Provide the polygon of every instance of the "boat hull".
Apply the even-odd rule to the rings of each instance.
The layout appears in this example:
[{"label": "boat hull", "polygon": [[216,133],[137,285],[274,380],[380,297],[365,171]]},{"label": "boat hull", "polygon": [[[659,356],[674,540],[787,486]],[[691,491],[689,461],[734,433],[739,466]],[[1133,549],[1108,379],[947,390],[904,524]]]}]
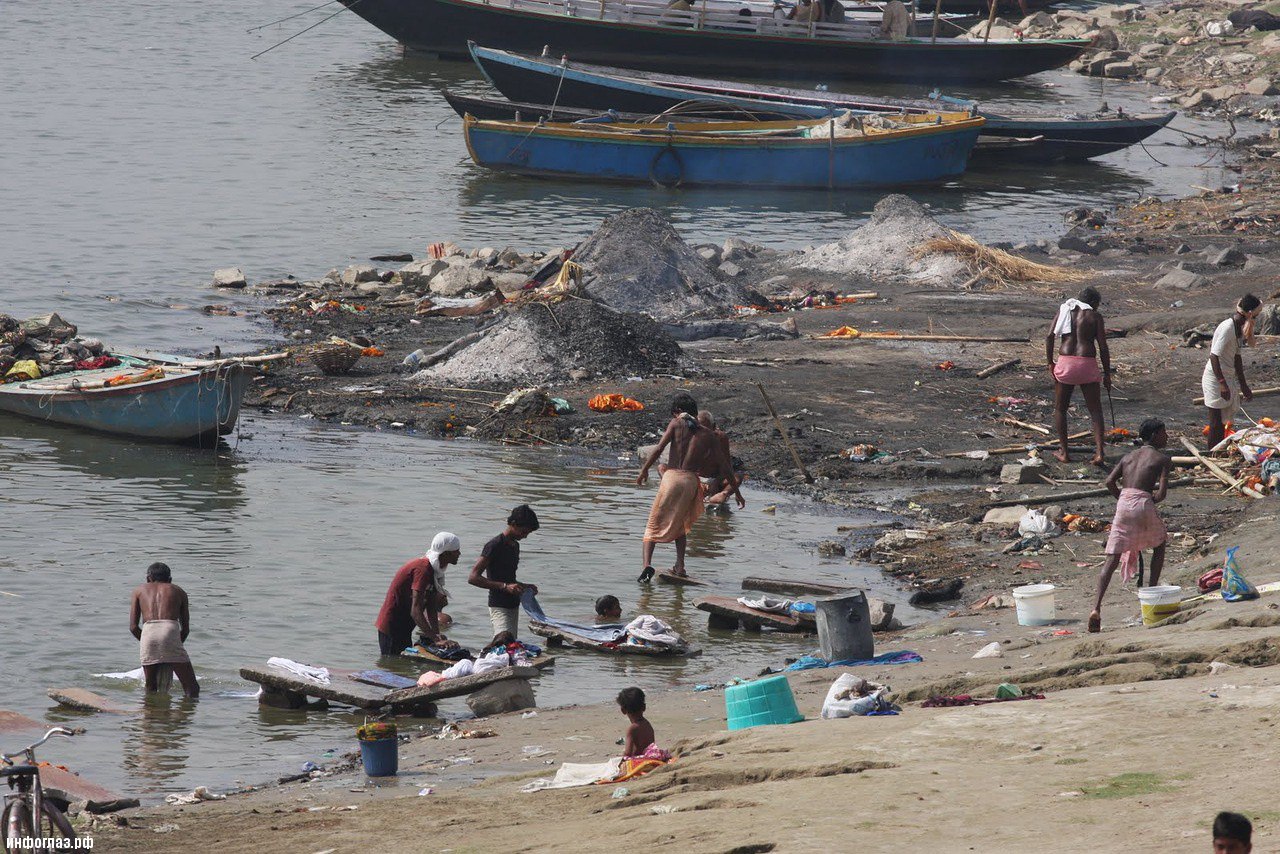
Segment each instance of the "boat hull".
[{"label": "boat hull", "polygon": [[[203,442],[233,431],[249,376],[242,365],[231,365],[112,388],[77,391],[53,391],[41,388],[41,381],[0,386],[0,411],[38,420],[134,438],[171,442]],[[66,374],[47,378],[46,384],[66,384],[69,378]]]},{"label": "boat hull", "polygon": [[463,123],[468,149],[475,163],[488,168],[530,175],[621,183],[649,183],[669,187],[681,186],[746,187],[757,189],[868,189],[942,182],[961,175],[983,122],[975,120],[918,128],[904,134],[826,139],[763,137],[730,140],[720,137],[698,140],[676,134],[620,135],[518,123],[493,123],[468,120]]},{"label": "boat hull", "polygon": [[1043,137],[1042,141],[1018,159],[1048,162],[1089,159],[1122,150],[1143,141],[1168,125],[1178,113],[1171,111],[1163,114],[1106,119],[1058,120],[1027,117],[1005,117],[986,114],[987,123],[983,130],[983,136],[1011,138]]},{"label": "boat hull", "polygon": [[952,39],[887,41],[775,35],[577,17],[487,4],[471,0],[341,0],[348,8],[407,47],[448,59],[467,59],[467,40],[479,39],[502,49],[538,52],[548,45],[556,53],[570,50],[583,61],[604,63],[622,61],[641,68],[713,72],[749,77],[911,82],[932,85],[992,82],[1025,76],[1066,65],[1089,45],[1083,40],[985,43]]}]

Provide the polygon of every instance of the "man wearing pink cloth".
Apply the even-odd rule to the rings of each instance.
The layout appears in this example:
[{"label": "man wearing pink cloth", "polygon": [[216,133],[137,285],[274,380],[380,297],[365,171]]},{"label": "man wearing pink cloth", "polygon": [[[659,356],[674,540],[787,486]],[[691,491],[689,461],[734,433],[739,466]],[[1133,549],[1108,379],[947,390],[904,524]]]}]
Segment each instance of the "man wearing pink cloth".
[{"label": "man wearing pink cloth", "polygon": [[1099,632],[1101,628],[1101,605],[1111,578],[1118,566],[1122,568],[1122,580],[1127,581],[1137,575],[1140,552],[1146,549],[1152,549],[1150,585],[1157,585],[1163,568],[1167,530],[1155,507],[1167,495],[1168,475],[1172,465],[1170,457],[1161,451],[1168,441],[1165,425],[1157,419],[1149,418],[1139,427],[1143,445],[1125,456],[1106,479],[1105,486],[1118,500],[1106,548],[1107,560],[1099,576],[1096,602],[1088,622],[1088,632]]},{"label": "man wearing pink cloth", "polygon": [[[1092,465],[1104,465],[1104,428],[1100,384],[1111,390],[1110,360],[1103,317],[1098,310],[1102,298],[1094,287],[1086,287],[1077,298],[1066,300],[1060,307],[1052,328],[1046,339],[1046,355],[1049,368],[1055,380],[1055,423],[1061,448],[1053,455],[1061,462],[1069,462],[1068,439],[1066,416],[1074,388],[1079,385],[1091,417],[1095,451]],[[1099,371],[1098,358],[1100,354],[1102,367]]]}]

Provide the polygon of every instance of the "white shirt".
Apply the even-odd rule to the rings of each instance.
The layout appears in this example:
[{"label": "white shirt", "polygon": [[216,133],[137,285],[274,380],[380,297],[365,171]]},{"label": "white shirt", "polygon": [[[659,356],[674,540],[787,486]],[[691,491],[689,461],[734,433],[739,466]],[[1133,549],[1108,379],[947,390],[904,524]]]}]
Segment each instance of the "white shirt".
[{"label": "white shirt", "polygon": [[[1217,326],[1213,336],[1210,350],[1211,354],[1218,356],[1224,376],[1231,376],[1240,346],[1240,340],[1236,330],[1233,318],[1228,318]],[[1216,376],[1213,371],[1211,359],[1206,363],[1205,377],[1213,377],[1216,384]]]}]

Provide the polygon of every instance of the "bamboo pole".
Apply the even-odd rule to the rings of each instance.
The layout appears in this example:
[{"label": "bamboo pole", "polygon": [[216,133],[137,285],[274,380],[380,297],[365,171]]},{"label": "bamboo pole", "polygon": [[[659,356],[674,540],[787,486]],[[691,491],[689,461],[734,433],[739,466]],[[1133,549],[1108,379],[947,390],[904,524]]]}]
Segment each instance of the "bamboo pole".
[{"label": "bamboo pole", "polygon": [[797,450],[786,432],[766,391],[760,382],[755,382],[757,387],[770,414],[783,440],[806,483],[812,484],[814,480],[803,463]]},{"label": "bamboo pole", "polygon": [[1025,337],[969,336],[933,334],[905,334],[874,332],[865,332],[855,337],[843,338],[828,338],[824,336],[814,336],[818,340],[846,341],[867,340],[885,340],[939,342],[983,343],[1029,343],[1029,339]]},{"label": "bamboo pole", "polygon": [[1232,489],[1250,498],[1263,498],[1261,494],[1250,488],[1246,488],[1239,484],[1217,464],[1203,456],[1200,451],[1185,437],[1181,437],[1181,442],[1186,449],[1212,474]]},{"label": "bamboo pole", "polygon": [[[1087,498],[1098,497],[1111,494],[1105,486],[1094,489],[1025,498],[1018,498],[1002,499],[989,503],[988,507],[1008,507],[1022,505],[1032,506]],[[1195,479],[1191,477],[1186,477],[1167,482],[1169,488],[1191,484]]]},{"label": "bamboo pole", "polygon": [[993,375],[1007,368],[1019,366],[1022,360],[1019,358],[1014,358],[988,367],[976,373],[976,377],[980,379],[984,379]]},{"label": "bamboo pole", "polygon": [[[1024,452],[1030,447],[1025,443],[986,450],[989,455],[1000,455]],[[1031,446],[1037,449],[1052,449],[1058,446],[1057,441],[1039,443]],[[1092,432],[1085,430],[1067,436],[1069,441],[1080,439],[1090,436]],[[943,455],[947,458],[966,458],[970,452],[953,452]]]},{"label": "bamboo pole", "polygon": [[940,21],[940,15],[942,4],[942,0],[936,0],[933,15],[932,38],[932,43],[936,44],[938,36]]},{"label": "bamboo pole", "polygon": [[[1253,392],[1253,398],[1268,396],[1280,395],[1280,386],[1276,387],[1271,387],[1255,390]],[[1206,399],[1202,396],[1194,399],[1192,404],[1203,404]]]},{"label": "bamboo pole", "polygon": [[1051,431],[1043,426],[1027,423],[1011,417],[1007,416],[998,420],[1002,423],[1020,427],[1026,429],[1045,435],[1052,435]]},{"label": "bamboo pole", "polygon": [[984,38],[984,44],[989,43],[991,32],[996,15],[998,6],[997,0],[990,0],[990,12],[987,24],[986,32]]}]

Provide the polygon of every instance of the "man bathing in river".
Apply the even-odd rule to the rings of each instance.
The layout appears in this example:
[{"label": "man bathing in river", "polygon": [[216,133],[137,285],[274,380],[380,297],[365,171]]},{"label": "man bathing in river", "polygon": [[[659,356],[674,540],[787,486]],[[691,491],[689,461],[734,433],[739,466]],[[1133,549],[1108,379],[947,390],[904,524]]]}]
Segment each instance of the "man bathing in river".
[{"label": "man bathing in river", "polygon": [[539,589],[534,585],[518,583],[516,579],[520,549],[519,542],[540,528],[536,513],[527,505],[520,505],[511,512],[503,532],[486,543],[479,559],[471,571],[468,581],[471,585],[488,590],[488,606],[494,636],[508,631],[513,638],[518,638],[518,621],[522,594],[527,587],[536,595]]},{"label": "man bathing in river", "polygon": [[445,569],[459,561],[461,553],[460,539],[452,533],[440,532],[434,537],[426,556],[406,562],[394,575],[375,623],[381,655],[387,656],[398,655],[412,643],[412,634],[416,625],[426,644],[433,646],[454,646],[444,637],[439,614],[448,601],[444,583]]},{"label": "man bathing in river", "polygon": [[699,478],[699,471],[714,470],[728,484],[740,508],[746,506],[730,464],[714,431],[698,423],[696,401],[686,393],[680,393],[673,398],[670,409],[672,417],[660,441],[641,468],[635,483],[642,485],[647,482],[649,470],[669,446],[668,466],[662,475],[658,493],[653,502],[644,536],[642,555],[644,568],[639,580],[646,583],[653,576],[652,557],[657,542],[676,542],[676,561],[672,568],[673,575],[685,576],[685,555],[687,535],[702,512],[705,487]]},{"label": "man bathing in river", "polygon": [[[717,427],[710,412],[702,409],[697,415],[698,423],[714,433],[723,459],[708,460],[698,471],[699,477],[704,479],[707,493],[705,503],[709,505],[722,505],[727,501],[734,487],[740,486],[745,479],[733,472],[732,457],[730,451],[730,442],[726,433]],[[731,480],[727,481],[720,475],[725,464],[731,473]]]},{"label": "man bathing in river", "polygon": [[[1055,380],[1055,424],[1061,449],[1053,454],[1061,462],[1069,462],[1068,436],[1066,418],[1074,387],[1079,386],[1090,414],[1095,450],[1092,465],[1104,465],[1104,429],[1100,384],[1111,390],[1111,367],[1103,317],[1098,310],[1102,298],[1094,287],[1087,287],[1074,299],[1068,299],[1060,307],[1052,328],[1046,338],[1046,354],[1049,368]],[[1101,372],[1098,365],[1098,356],[1101,356]],[[1057,347],[1057,357],[1055,361],[1055,343]]]},{"label": "man bathing in river", "polygon": [[140,660],[144,673],[146,692],[153,693],[161,690],[161,677],[167,666],[178,676],[187,697],[197,698],[200,690],[184,643],[190,632],[189,602],[186,591],[171,582],[171,570],[165,563],[156,562],[147,567],[146,582],[133,590],[130,613],[130,631],[140,642]]},{"label": "man bathing in river", "polygon": [[1143,446],[1127,454],[1114,469],[1105,482],[1105,486],[1118,500],[1106,548],[1107,560],[1099,576],[1095,606],[1088,620],[1088,632],[1098,632],[1101,628],[1100,611],[1104,595],[1117,566],[1122,566],[1122,579],[1126,581],[1137,575],[1141,550],[1152,549],[1150,585],[1157,585],[1163,568],[1167,532],[1155,506],[1166,497],[1169,472],[1172,466],[1171,458],[1162,451],[1168,440],[1165,424],[1157,419],[1148,419],[1139,427]]},{"label": "man bathing in river", "polygon": [[[1246,294],[1237,304],[1234,314],[1219,324],[1214,333],[1210,348],[1210,355],[1202,375],[1202,388],[1209,419],[1207,446],[1212,449],[1225,438],[1226,424],[1231,421],[1242,401],[1250,401],[1253,395],[1244,373],[1243,361],[1239,351],[1244,338],[1252,334],[1253,322],[1261,310],[1262,302],[1252,294]],[[1234,392],[1225,376],[1228,365],[1232,367],[1238,385]]]}]

